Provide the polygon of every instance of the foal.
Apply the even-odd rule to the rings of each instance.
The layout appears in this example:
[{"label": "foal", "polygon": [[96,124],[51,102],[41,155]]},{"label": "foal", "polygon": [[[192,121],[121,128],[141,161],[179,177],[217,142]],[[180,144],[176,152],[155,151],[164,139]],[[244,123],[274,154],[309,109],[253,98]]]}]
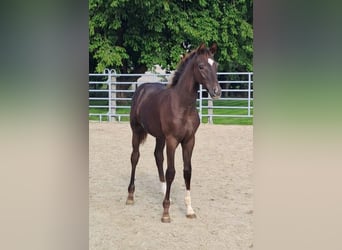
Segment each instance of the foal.
[{"label": "foal", "polygon": [[[175,176],[175,168],[174,163],[175,151],[178,145],[181,144],[184,167],[183,174],[186,187],[186,191],[185,202],[187,210],[186,215],[189,219],[197,217],[191,206],[190,190],[191,174],[192,167],[191,162],[192,153],[195,143],[195,134],[200,122],[196,104],[197,94],[200,83],[206,88],[212,98],[217,100],[221,95],[221,89],[217,79],[217,63],[212,59],[217,49],[216,42],[209,49],[203,44],[183,58],[173,78],[171,85],[167,87],[160,83],[146,83],[141,85],[136,91],[133,97],[130,115],[130,123],[132,131],[132,144],[133,150],[131,156],[131,164],[132,166],[130,182],[128,188],[128,196],[126,204],[133,204],[135,187],[134,183],[136,166],[140,157],[139,146],[146,138],[148,133],[156,138],[156,144],[154,153],[160,181],[164,184],[166,183],[166,189],[163,204],[164,211],[161,220],[163,222],[171,222],[169,213],[171,185]],[[163,152],[165,145],[167,154],[167,169],[164,177],[163,163],[164,159]]]}]

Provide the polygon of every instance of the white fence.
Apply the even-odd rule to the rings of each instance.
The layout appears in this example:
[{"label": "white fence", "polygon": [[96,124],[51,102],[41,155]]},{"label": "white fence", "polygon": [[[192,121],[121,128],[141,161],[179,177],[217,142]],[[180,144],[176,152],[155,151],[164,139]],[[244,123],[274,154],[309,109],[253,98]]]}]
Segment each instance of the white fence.
[{"label": "white fence", "polygon": [[[118,74],[113,70],[106,70],[101,74],[89,74],[89,120],[110,121],[114,120],[121,121],[125,121],[129,120],[129,113],[132,95],[139,84],[146,82],[161,82],[167,84],[172,75],[168,74]],[[227,117],[234,118],[247,118],[251,119],[253,116],[253,72],[218,72],[218,79],[222,89],[222,95],[220,99],[216,100],[211,99],[205,89],[200,86],[197,102],[197,106],[200,116],[201,122],[215,123],[216,121],[226,119]]]}]

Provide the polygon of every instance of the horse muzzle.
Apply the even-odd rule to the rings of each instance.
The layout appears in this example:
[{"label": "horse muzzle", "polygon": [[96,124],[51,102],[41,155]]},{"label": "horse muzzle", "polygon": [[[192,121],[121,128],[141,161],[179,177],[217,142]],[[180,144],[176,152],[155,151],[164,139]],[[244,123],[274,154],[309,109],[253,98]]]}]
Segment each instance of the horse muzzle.
[{"label": "horse muzzle", "polygon": [[218,86],[214,87],[210,92],[209,90],[209,93],[212,99],[219,99],[221,96],[221,88]]}]

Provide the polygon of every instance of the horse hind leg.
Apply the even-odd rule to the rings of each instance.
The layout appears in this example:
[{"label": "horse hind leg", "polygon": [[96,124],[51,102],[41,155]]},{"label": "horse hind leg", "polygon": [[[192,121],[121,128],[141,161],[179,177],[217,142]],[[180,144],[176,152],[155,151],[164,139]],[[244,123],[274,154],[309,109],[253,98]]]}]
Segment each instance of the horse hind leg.
[{"label": "horse hind leg", "polygon": [[132,143],[132,147],[133,149],[131,155],[131,175],[130,182],[128,188],[128,196],[126,202],[127,205],[131,205],[135,202],[134,201],[135,183],[134,185],[135,178],[135,174],[136,166],[138,162],[140,156],[139,147],[142,142],[146,139],[147,134],[142,128],[140,129],[133,130]]},{"label": "horse hind leg", "polygon": [[161,183],[161,191],[165,196],[166,190],[166,185],[164,172],[163,167],[164,156],[163,155],[163,151],[165,147],[165,139],[163,138],[156,138],[156,144],[154,154],[157,167],[159,176],[159,179]]}]

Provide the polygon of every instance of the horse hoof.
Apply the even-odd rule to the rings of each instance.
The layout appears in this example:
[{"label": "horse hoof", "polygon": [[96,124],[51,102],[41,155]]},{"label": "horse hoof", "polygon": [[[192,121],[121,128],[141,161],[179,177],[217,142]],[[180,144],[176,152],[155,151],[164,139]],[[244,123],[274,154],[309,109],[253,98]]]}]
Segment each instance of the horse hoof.
[{"label": "horse hoof", "polygon": [[126,201],[126,205],[133,205],[134,204],[134,200],[132,199],[127,199]]},{"label": "horse hoof", "polygon": [[192,219],[196,218],[196,214],[187,214],[186,217],[190,219]]},{"label": "horse hoof", "polygon": [[161,218],[161,222],[166,223],[170,223],[171,221],[170,217],[168,216],[164,216]]}]

